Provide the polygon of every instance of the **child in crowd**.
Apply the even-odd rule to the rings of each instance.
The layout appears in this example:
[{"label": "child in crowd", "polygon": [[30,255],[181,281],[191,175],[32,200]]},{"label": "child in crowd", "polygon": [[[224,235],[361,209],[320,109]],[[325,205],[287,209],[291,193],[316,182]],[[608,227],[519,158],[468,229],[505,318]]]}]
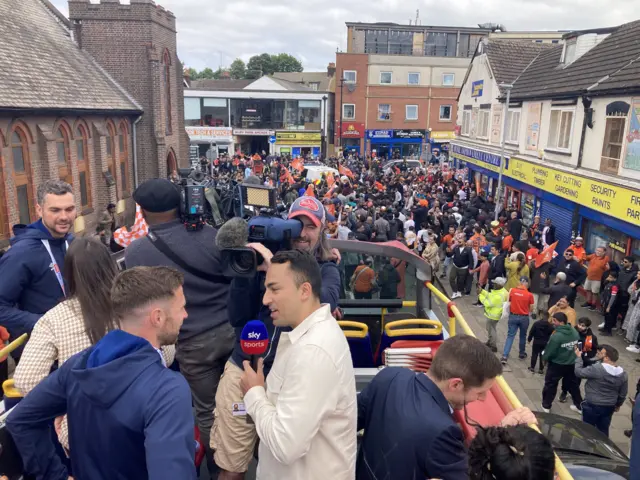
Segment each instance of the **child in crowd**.
[{"label": "child in crowd", "polygon": [[[480,263],[472,272],[473,274],[478,273],[478,279],[476,287],[479,296],[480,292],[488,286],[488,278],[491,266],[489,261],[490,247],[485,246],[480,249],[479,256]],[[483,304],[479,299],[473,304],[476,306],[482,306]]]},{"label": "child in crowd", "polygon": [[540,360],[540,364],[538,372],[540,375],[544,374],[544,363],[542,358],[542,354],[554,330],[552,324],[542,317],[531,326],[528,336],[528,342],[531,343],[533,341],[530,367],[527,369],[534,374],[538,356]]}]

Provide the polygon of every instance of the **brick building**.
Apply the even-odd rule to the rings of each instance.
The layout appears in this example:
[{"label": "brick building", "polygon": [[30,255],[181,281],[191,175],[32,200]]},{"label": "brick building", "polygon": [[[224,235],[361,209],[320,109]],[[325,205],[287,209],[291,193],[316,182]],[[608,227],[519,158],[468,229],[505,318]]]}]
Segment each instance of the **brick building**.
[{"label": "brick building", "polygon": [[23,0],[19,2],[0,2],[0,52],[0,190],[0,248],[6,247],[11,233],[10,225],[35,221],[37,217],[35,211],[37,185],[47,179],[61,178],[73,185],[79,215],[75,225],[75,232],[81,235],[95,231],[96,215],[110,203],[116,203],[122,220],[126,210],[133,211],[132,201],[127,201],[134,185],[132,142],[133,123],[142,112],[142,107],[87,54],[78,49],[72,38],[69,22],[45,0]]},{"label": "brick building", "polygon": [[69,19],[72,23],[75,39],[79,47],[90,54],[142,106],[144,113],[136,128],[138,178],[140,182],[150,178],[165,177],[179,165],[188,166],[188,139],[184,127],[183,80],[183,67],[177,56],[175,15],[150,0],[130,0],[130,4],[121,4],[119,0],[103,0],[98,5],[86,0],[69,0]]},{"label": "brick building", "polygon": [[336,66],[339,79],[335,93],[336,146],[341,144],[345,151],[368,152],[376,151],[377,156],[388,157],[399,155],[405,157],[426,156],[431,148],[448,149],[448,142],[454,135],[458,93],[478,41],[492,31],[488,28],[438,27],[418,25],[401,25],[386,23],[347,23],[347,52],[337,54]]}]

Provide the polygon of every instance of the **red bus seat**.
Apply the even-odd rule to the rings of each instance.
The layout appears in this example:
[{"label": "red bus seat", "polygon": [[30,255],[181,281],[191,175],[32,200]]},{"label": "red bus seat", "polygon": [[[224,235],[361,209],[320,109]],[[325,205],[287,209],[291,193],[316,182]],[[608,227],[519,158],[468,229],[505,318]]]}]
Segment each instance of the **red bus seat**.
[{"label": "red bus seat", "polygon": [[381,340],[374,358],[377,366],[383,365],[383,353],[385,349],[390,347],[394,342],[401,340],[420,341],[431,341],[444,339],[442,332],[443,330],[442,325],[438,320],[416,319],[407,319],[390,322],[385,325]]}]

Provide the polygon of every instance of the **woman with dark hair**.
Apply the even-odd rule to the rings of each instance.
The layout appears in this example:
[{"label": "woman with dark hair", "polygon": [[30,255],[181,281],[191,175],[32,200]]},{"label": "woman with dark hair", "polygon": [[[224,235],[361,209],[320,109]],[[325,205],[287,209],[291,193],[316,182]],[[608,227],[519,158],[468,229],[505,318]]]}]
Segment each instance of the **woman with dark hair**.
[{"label": "woman with dark hair", "polygon": [[[14,378],[16,388],[25,396],[39,383],[47,377],[56,363],[60,365],[74,355],[96,343],[107,333],[120,327],[112,314],[110,296],[111,288],[117,273],[117,267],[106,246],[94,239],[84,238],[76,238],[70,245],[65,257],[64,268],[64,278],[66,299],[41,317],[36,324],[15,371]],[[175,346],[162,348],[163,357],[167,365],[172,364],[175,353]],[[59,433],[60,443],[67,448],[68,444],[66,421]]]},{"label": "woman with dark hair", "polygon": [[471,480],[553,480],[555,472],[555,459],[553,449],[549,440],[540,433],[525,425],[520,424],[514,426],[500,427],[478,428],[476,437],[472,441],[469,447],[469,475]]}]

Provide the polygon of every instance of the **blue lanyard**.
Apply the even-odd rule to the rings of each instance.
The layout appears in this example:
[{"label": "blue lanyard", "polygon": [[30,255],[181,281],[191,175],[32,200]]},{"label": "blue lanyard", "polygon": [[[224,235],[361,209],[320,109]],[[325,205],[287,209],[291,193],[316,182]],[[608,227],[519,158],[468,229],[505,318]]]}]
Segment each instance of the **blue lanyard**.
[{"label": "blue lanyard", "polygon": [[[66,297],[65,287],[64,284],[64,280],[61,271],[53,254],[48,240],[42,239],[41,241],[50,256],[52,263],[51,265],[61,288],[64,296]],[[68,248],[68,242],[65,241],[65,253]]]}]

